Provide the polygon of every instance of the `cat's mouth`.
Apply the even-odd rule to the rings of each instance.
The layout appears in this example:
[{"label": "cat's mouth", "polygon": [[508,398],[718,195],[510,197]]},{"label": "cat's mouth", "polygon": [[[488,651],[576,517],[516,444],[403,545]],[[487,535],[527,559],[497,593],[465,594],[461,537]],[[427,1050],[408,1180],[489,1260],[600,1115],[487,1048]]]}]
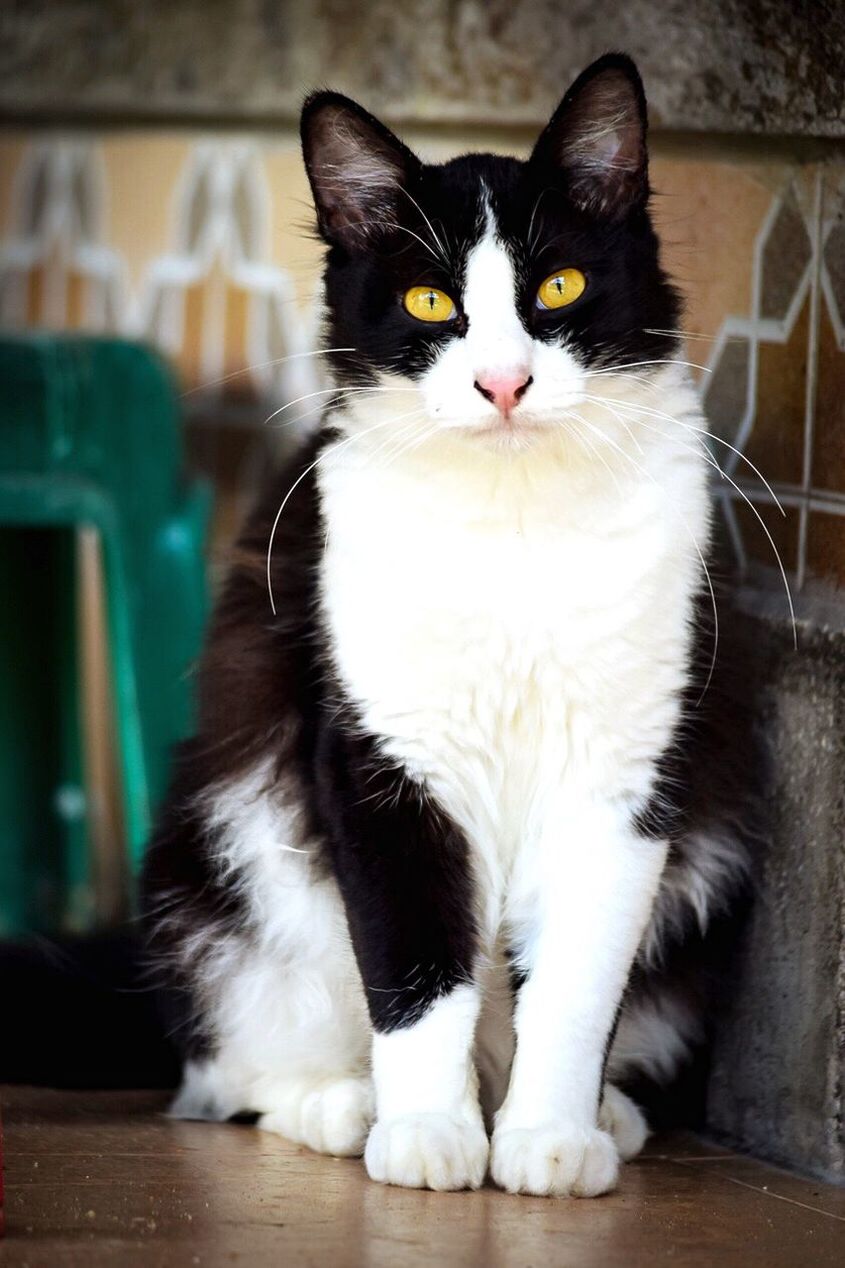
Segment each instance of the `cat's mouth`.
[{"label": "cat's mouth", "polygon": [[493,442],[508,447],[520,447],[549,433],[551,429],[548,424],[536,419],[528,418],[499,416],[479,425],[471,425],[461,429],[467,436],[483,442]]}]

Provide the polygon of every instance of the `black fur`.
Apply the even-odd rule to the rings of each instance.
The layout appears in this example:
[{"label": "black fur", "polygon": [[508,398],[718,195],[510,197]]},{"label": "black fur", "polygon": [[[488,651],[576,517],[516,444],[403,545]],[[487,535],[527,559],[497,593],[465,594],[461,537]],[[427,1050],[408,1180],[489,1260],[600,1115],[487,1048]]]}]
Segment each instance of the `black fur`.
[{"label": "black fur", "polygon": [[[319,229],[328,244],[326,283],[330,346],[356,349],[333,357],[341,383],[372,383],[375,370],[421,375],[445,341],[464,335],[467,321],[461,303],[467,254],[483,232],[488,198],[514,263],[519,285],[518,312],[532,336],[555,343],[563,333],[588,364],[598,366],[667,357],[675,348],[679,314],[679,300],[660,265],[657,239],[649,219],[644,96],[633,62],[621,55],[607,55],[575,82],[527,162],[484,154],[466,155],[441,165],[422,165],[386,128],[355,103],[333,92],[310,96],[302,115],[303,152],[314,190]],[[584,200],[585,175],[566,158],[565,141],[584,96],[609,76],[620,86],[618,108],[627,110],[638,160],[629,186],[613,190],[607,206]],[[332,128],[355,133],[362,152],[377,152],[394,180],[370,192],[371,205],[356,191],[359,219],[338,223],[336,204],[342,163],[352,164],[346,149],[334,148]],[[555,270],[575,265],[587,276],[587,290],[573,305],[555,311],[539,309],[534,301],[539,284]],[[457,316],[448,323],[422,323],[407,313],[398,298],[414,285],[432,285],[446,291],[456,303]],[[443,255],[430,249],[432,229],[444,248]]]},{"label": "black fur", "polygon": [[[644,99],[638,76],[628,58],[605,58],[572,87],[527,162],[474,154],[440,165],[423,165],[383,124],[335,92],[312,95],[302,113],[303,150],[315,195],[319,229],[328,246],[325,280],[331,346],[356,349],[333,357],[341,386],[371,382],[378,370],[419,375],[445,340],[461,338],[467,327],[461,300],[467,254],[483,231],[489,205],[516,266],[519,318],[535,337],[556,341],[563,332],[593,365],[664,356],[673,340],[649,331],[672,329],[677,323],[677,300],[659,265],[657,242],[649,221]],[[436,995],[470,974],[475,949],[467,846],[457,828],[429,805],[414,784],[381,757],[375,739],[363,734],[333,675],[318,612],[316,581],[322,532],[313,473],[304,476],[285,509],[274,544],[272,580],[278,616],[270,615],[264,572],[265,552],[279,500],[317,457],[326,434],[313,441],[275,484],[236,546],[236,562],[216,614],[200,676],[200,723],[197,738],[185,751],[146,868],[147,907],[170,903],[171,916],[152,922],[155,956],[173,963],[188,931],[206,924],[243,931],[248,914],[209,871],[208,848],[197,809],[203,791],[241,774],[269,755],[278,778],[294,775],[314,836],[327,842],[323,862],[338,878],[374,1024],[381,1028],[410,1023]],[[590,114],[624,113],[626,170],[618,163],[588,179],[574,138]],[[536,307],[536,288],[549,273],[572,264],[587,275],[587,288],[578,302],[554,312]],[[438,285],[454,298],[457,316],[448,323],[421,323],[405,311],[400,298],[414,284]],[[182,1030],[191,1048],[202,1041],[196,1021]],[[432,232],[444,250],[431,250]]]},{"label": "black fur", "polygon": [[[475,953],[471,873],[465,838],[365,731],[335,677],[318,601],[317,580],[324,533],[312,466],[331,434],[330,421],[270,486],[236,546],[233,568],[219,605],[200,672],[200,719],[197,737],[185,750],[147,863],[145,887],[153,960],[168,971],[177,1013],[191,992],[178,967],[179,949],[194,931],[210,928],[250,938],[249,913],[237,897],[237,877],[222,882],[211,866],[201,811],[203,794],[271,759],[268,786],[294,779],[311,838],[323,842],[315,867],[327,869],[337,878],[374,1027],[384,1031],[418,1020],[435,997],[471,977]],[[662,269],[649,211],[645,105],[641,82],[629,58],[611,54],[585,72],[563,100],[528,161],[472,154],[441,165],[424,165],[386,128],[354,103],[335,93],[317,93],[306,102],[302,123],[303,152],[314,192],[319,231],[326,244],[327,342],[334,348],[333,365],[340,387],[372,384],[380,371],[420,377],[445,342],[463,337],[468,327],[462,299],[468,252],[484,231],[489,207],[515,266],[519,318],[533,337],[555,343],[564,334],[585,363],[596,368],[666,358],[675,351],[680,304]],[[644,836],[667,833],[680,843],[704,796],[692,777],[701,767],[688,746],[695,737],[686,722],[664,760],[659,787],[638,821]],[[571,265],[585,273],[588,286],[576,302],[555,312],[537,307],[536,289],[548,274]],[[435,285],[453,297],[455,317],[443,323],[421,323],[404,310],[401,296],[413,285]],[[605,168],[584,160],[584,139],[603,114],[621,122],[621,152]],[[187,1052],[198,1053],[213,1042],[195,996],[177,1028]],[[277,615],[270,613],[265,574],[266,551],[280,501],[294,489],[275,531],[271,572]],[[653,971],[640,964],[628,990],[645,995],[653,988]]]},{"label": "black fur", "polygon": [[152,991],[137,929],[127,928],[81,937],[33,937],[14,942],[0,942],[0,995],[3,1011],[3,1036],[0,1045],[0,1083],[40,1084],[64,1088],[170,1088],[178,1081],[180,1061],[176,1043],[169,1037],[158,1008],[163,1001]]},{"label": "black fur", "polygon": [[[379,750],[373,738],[363,733],[334,676],[317,604],[318,555],[323,538],[313,471],[301,479],[280,522],[273,551],[273,586],[279,616],[271,617],[264,569],[266,548],[279,497],[275,490],[250,520],[235,550],[235,564],[220,602],[200,674],[200,733],[182,752],[145,866],[143,883],[152,961],[164,976],[168,1026],[188,1056],[206,1053],[212,1040],[195,997],[190,1003],[189,980],[179,966],[180,949],[194,932],[249,934],[248,915],[233,877],[223,881],[210,863],[211,842],[203,825],[202,793],[248,770],[260,757],[270,755],[278,776],[294,773],[309,820],[309,833],[326,843],[316,866],[331,868],[339,882],[374,1026],[384,1031],[413,1022],[437,996],[470,977],[475,948],[468,852],[464,837]],[[320,434],[281,475],[278,487],[289,489],[307,470],[332,433]]]},{"label": "black fur", "polygon": [[357,729],[325,720],[322,728],[319,765],[320,801],[327,813],[327,842],[332,864],[344,899],[352,938],[374,1027],[382,1033],[417,1021],[436,997],[471,979],[476,944],[467,841],[457,827],[428,800],[420,786],[410,781],[402,769],[381,757],[373,740]]},{"label": "black fur", "polygon": [[[199,964],[184,957],[194,935],[255,937],[236,876],[221,876],[203,808],[208,794],[267,761],[269,793],[278,783],[294,781],[310,837],[322,843],[313,865],[336,876],[374,1026],[382,1032],[416,1021],[436,997],[471,977],[475,954],[471,871],[465,838],[365,731],[335,677],[316,590],[324,533],[313,466],[331,435],[330,421],[271,482],[239,539],[199,670],[199,729],[177,759],[173,782],[146,862],[142,892],[149,956],[163,1009],[163,1028],[189,1057],[213,1051],[215,1039],[195,985]],[[469,155],[442,165],[424,165],[378,121],[338,93],[316,93],[303,110],[303,150],[315,196],[319,230],[328,248],[325,275],[330,345],[356,350],[332,355],[340,386],[371,384],[379,370],[419,377],[446,341],[463,337],[468,325],[461,301],[468,252],[482,234],[489,204],[515,266],[519,319],[534,337],[552,342],[564,334],[588,365],[596,367],[665,358],[674,351],[680,304],[663,271],[649,216],[645,100],[631,60],[611,54],[586,71],[566,95],[527,163],[486,155]],[[662,764],[658,789],[637,823],[643,835],[668,835],[676,842],[670,867],[682,864],[683,835],[703,810],[713,815],[712,786],[699,782],[713,755],[712,717],[720,706],[688,714]],[[631,978],[628,997],[647,997],[659,982],[704,1002],[700,966],[708,963],[701,936],[691,924],[672,931],[659,974],[640,963]],[[603,172],[583,160],[583,136],[607,110],[624,121],[622,151]],[[457,313],[449,323],[421,323],[404,311],[400,296],[416,284],[439,286],[454,298]],[[536,288],[548,274],[572,265],[587,276],[585,293],[572,305],[554,312],[536,307]],[[271,613],[265,571],[267,544],[275,528],[270,574],[277,613]],[[354,179],[356,161],[378,164],[379,180]],[[280,499],[294,490],[276,526]],[[432,232],[443,248],[431,251]]]}]

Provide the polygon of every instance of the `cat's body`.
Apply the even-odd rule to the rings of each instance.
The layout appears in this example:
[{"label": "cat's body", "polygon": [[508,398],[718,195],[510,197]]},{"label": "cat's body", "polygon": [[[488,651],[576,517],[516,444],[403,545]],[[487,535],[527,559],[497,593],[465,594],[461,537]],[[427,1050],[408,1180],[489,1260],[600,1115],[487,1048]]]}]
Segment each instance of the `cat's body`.
[{"label": "cat's body", "polygon": [[[425,170],[379,125],[342,99],[324,93],[305,108],[305,149],[329,253],[327,296],[339,383],[352,386],[246,527],[201,670],[199,734],[186,749],[148,864],[146,885],[153,954],[185,1006],[186,1075],[174,1112],[220,1118],[251,1109],[266,1127],[331,1153],[366,1152],[370,1175],[391,1182],[449,1189],[482,1183],[489,1155],[476,1078],[493,1132],[492,1176],[515,1192],[601,1193],[645,1137],[639,1111],[604,1078],[672,1074],[700,1024],[671,982],[671,949],[726,904],[741,879],[745,857],[724,802],[699,794],[706,743],[693,736],[695,621],[709,527],[706,454],[697,440],[699,401],[675,355],[676,301],[660,270],[646,209],[642,100],[631,64],[611,57],[578,81],[527,165],[476,156]],[[584,303],[535,313],[532,298],[544,275],[573,265],[588,280]],[[454,303],[444,320],[413,319],[407,288],[435,287],[425,301]]]}]

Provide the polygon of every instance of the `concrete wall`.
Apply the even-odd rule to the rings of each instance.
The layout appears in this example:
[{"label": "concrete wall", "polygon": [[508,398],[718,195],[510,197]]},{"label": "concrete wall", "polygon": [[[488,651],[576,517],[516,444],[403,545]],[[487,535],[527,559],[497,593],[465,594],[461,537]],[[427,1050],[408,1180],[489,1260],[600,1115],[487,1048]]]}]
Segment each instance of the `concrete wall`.
[{"label": "concrete wall", "polygon": [[[15,0],[0,7],[0,113],[21,125],[0,134],[0,322],[117,330],[150,338],[165,348],[217,429],[196,422],[194,440],[221,492],[221,537],[233,531],[236,470],[248,483],[265,463],[264,438],[253,462],[247,447],[279,397],[297,398],[308,389],[287,378],[293,329],[305,325],[317,255],[292,232],[308,204],[292,128],[305,90],[328,83],[358,97],[425,145],[426,150],[525,146],[577,71],[608,48],[624,48],[638,60],[646,81],[655,133],[655,184],[667,265],[687,292],[691,355],[714,373],[705,395],[712,428],[751,457],[774,483],[789,512],[782,521],[746,470],[727,464],[767,522],[795,585],[845,584],[845,114],[845,3],[796,0],[120,0]],[[709,1095],[709,1130],[746,1149],[825,1177],[845,1179],[842,1107],[845,994],[845,604],[805,603],[797,653],[781,615],[757,592],[748,600],[760,627],[761,724],[771,743],[773,832],[725,1014],[718,1020]],[[744,504],[728,492],[724,507],[744,561],[771,560],[771,545]],[[175,332],[163,299],[176,296],[185,319]],[[44,307],[49,297],[86,297],[90,303]],[[206,323],[226,336],[209,342]]]},{"label": "concrete wall", "polygon": [[717,1027],[708,1100],[709,1130],[742,1149],[829,1180],[845,1184],[845,1124],[842,1117],[845,1086],[845,638],[845,610],[830,609],[799,623],[799,651],[793,648],[792,633],[782,618],[769,615],[758,594],[747,602],[758,614],[760,724],[772,753],[768,793],[772,810],[771,839],[761,861],[755,901],[737,960],[731,994]]},{"label": "concrete wall", "polygon": [[638,60],[647,80],[655,125],[666,129],[841,138],[845,135],[845,96],[842,90],[842,51],[845,46],[845,6],[832,0],[572,0],[205,0],[18,0],[0,13],[0,108],[17,118],[158,120],[219,119],[247,124],[291,121],[307,88],[326,83],[360,97],[398,122],[538,124],[580,68],[609,48],[624,48]]}]

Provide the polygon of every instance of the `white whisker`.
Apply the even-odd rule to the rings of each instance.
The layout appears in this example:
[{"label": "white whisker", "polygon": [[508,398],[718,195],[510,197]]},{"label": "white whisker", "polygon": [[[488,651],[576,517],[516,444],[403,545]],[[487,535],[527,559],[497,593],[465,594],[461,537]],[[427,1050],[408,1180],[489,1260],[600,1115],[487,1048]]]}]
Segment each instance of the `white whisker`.
[{"label": "white whisker", "polygon": [[[698,427],[672,415],[648,406],[621,401],[614,398],[613,404],[619,408],[660,418],[706,437],[721,444],[731,451],[738,459],[742,460],[761,481],[780,512],[785,518],[786,512],[773,488],[757,467],[744,453],[716,434],[704,428]],[[586,399],[603,404],[608,404],[607,398],[596,396],[586,396]]]},{"label": "white whisker", "polygon": [[699,370],[708,373],[712,373],[711,368],[703,365],[675,358],[664,358],[645,360],[628,363],[620,363],[592,371],[587,372],[586,377],[600,377],[618,373],[625,373],[628,369],[656,365],[675,365]]},{"label": "white whisker", "polygon": [[[607,471],[614,483],[620,498],[623,496],[621,486],[617,475],[604,457],[600,454],[595,445],[591,442],[576,428],[566,427],[566,433],[581,443],[591,457],[599,461]],[[570,411],[563,411],[567,417],[579,423],[585,422],[579,415]]]},{"label": "white whisker", "polygon": [[204,382],[180,394],[179,399],[184,399],[195,394],[226,383],[235,378],[259,370],[269,368],[296,359],[315,357],[335,353],[355,352],[358,350],[351,347],[341,348],[334,348],[320,349],[299,352],[257,363],[253,363],[240,368],[220,378]]},{"label": "white whisker", "polygon": [[[784,564],[770,531],[755,505],[738,484],[726,473],[712,454],[707,451],[702,440],[701,445],[705,453],[705,459],[711,467],[717,471],[720,477],[730,485],[748,506],[758,521],[768,541],[778,565],[788,604],[793,635],[793,642],[796,649],[798,645],[796,620],[792,596]],[[633,421],[660,435],[665,436],[665,432],[651,426],[642,419],[631,417]],[[688,446],[682,445],[690,452],[694,452]],[[684,443],[676,440],[676,443]]]},{"label": "white whisker", "polygon": [[[716,342],[721,337],[717,334],[709,334],[679,329],[644,328],[644,333],[660,336],[675,336],[682,339],[699,340],[712,342]],[[744,337],[740,336],[728,336],[726,342],[741,342]]]},{"label": "white whisker", "polygon": [[602,440],[609,444],[642,475],[650,481],[659,491],[682,524],[690,539],[703,569],[710,597],[714,621],[714,643],[707,677],[697,703],[700,704],[709,687],[715,668],[719,639],[719,620],[714,586],[706,560],[697,539],[690,528],[687,519],[679,510],[674,501],[654,476],[640,465],[603,431],[581,417],[580,421]]},{"label": "white whisker", "polygon": [[379,422],[361,432],[352,434],[330,448],[322,450],[316,459],[303,470],[285,495],[274,519],[268,542],[266,561],[266,579],[272,614],[277,615],[272,583],[272,551],[276,533],[281,517],[290,498],[303,479],[327,456],[347,447],[356,440],[359,440],[381,427],[392,425],[395,419],[390,418]]},{"label": "white whisker", "polygon": [[264,426],[274,418],[294,406],[317,396],[334,396],[342,397],[351,393],[369,392],[373,393],[398,392],[413,392],[417,389],[409,388],[373,386],[343,388],[333,387],[319,390],[305,394],[290,401],[269,415],[264,421]]},{"label": "white whisker", "polygon": [[430,220],[426,214],[406,187],[402,186],[402,191],[417,209],[424,220],[443,260],[448,268],[450,265],[450,259],[444,245],[436,233]]}]

